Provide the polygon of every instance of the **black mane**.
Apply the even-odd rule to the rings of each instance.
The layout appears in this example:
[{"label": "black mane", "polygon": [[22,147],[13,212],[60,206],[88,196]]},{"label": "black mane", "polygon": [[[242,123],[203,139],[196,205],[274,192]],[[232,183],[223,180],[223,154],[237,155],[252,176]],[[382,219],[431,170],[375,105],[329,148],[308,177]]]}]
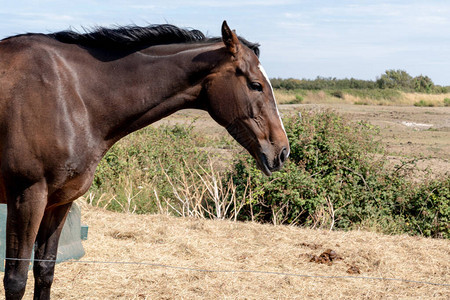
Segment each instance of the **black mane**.
[{"label": "black mane", "polygon": [[172,25],[167,24],[163,25],[153,25],[145,27],[132,26],[118,27],[114,29],[101,27],[94,28],[94,30],[83,34],[69,30],[48,34],[48,36],[64,43],[77,44],[88,47],[99,48],[107,48],[111,47],[118,48],[125,48],[127,49],[137,47],[165,44],[195,42],[201,41],[205,39],[204,34],[197,30],[191,30],[181,29]]},{"label": "black mane", "polygon": [[[167,23],[162,25],[152,25],[144,27],[134,26],[125,26],[112,29],[110,28],[98,27],[91,31],[84,33],[80,33],[69,30],[47,34],[47,36],[64,43],[75,44],[90,48],[106,48],[120,50],[142,49],[150,46],[179,43],[197,43],[216,42],[222,40],[219,38],[207,38],[201,31],[193,29],[194,30],[183,29]],[[259,57],[259,44],[250,42],[239,36],[240,41],[255,52]]]}]

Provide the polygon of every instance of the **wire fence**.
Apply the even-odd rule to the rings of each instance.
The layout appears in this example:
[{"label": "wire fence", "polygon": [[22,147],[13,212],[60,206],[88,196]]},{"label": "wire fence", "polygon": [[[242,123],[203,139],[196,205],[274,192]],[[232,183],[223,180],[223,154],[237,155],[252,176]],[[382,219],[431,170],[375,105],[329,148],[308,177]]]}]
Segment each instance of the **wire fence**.
[{"label": "wire fence", "polygon": [[[450,287],[450,283],[439,283],[424,281],[413,280],[397,278],[378,277],[341,275],[337,276],[323,275],[313,275],[292,273],[273,271],[245,270],[220,270],[196,268],[190,267],[177,266],[147,262],[137,262],[115,261],[106,261],[84,260],[67,260],[66,263],[94,264],[115,265],[134,265],[147,266],[157,268],[162,268],[178,270],[209,273],[241,273],[265,275],[285,276],[294,277],[310,278],[333,279],[371,280],[382,281],[391,281],[407,283],[411,283],[446,287]],[[3,260],[22,261],[31,261],[31,259],[6,258]],[[53,260],[35,260],[34,258],[33,262],[56,262]]]}]

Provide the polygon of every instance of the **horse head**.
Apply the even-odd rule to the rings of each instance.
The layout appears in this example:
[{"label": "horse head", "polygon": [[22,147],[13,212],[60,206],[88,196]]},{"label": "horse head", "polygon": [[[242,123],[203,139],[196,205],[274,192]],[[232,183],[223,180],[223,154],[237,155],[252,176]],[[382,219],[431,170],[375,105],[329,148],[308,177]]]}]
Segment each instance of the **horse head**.
[{"label": "horse head", "polygon": [[222,60],[207,78],[205,85],[205,92],[208,104],[208,110],[211,116],[229,132],[255,159],[260,170],[269,176],[282,167],[290,152],[289,143],[276,104],[272,87],[269,80],[254,51],[244,45],[224,21],[222,27]]}]

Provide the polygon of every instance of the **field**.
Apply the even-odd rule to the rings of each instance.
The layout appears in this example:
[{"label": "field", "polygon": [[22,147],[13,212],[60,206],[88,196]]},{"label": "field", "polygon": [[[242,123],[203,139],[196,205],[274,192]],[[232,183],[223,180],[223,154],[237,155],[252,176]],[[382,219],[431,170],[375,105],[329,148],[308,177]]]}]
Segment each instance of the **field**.
[{"label": "field", "polygon": [[[83,243],[87,254],[81,261],[96,261],[100,263],[75,263],[67,262],[57,265],[52,293],[54,299],[306,299],[382,299],[386,298],[403,299],[447,299],[450,295],[450,242],[447,240],[405,236],[391,236],[359,231],[344,232],[304,229],[296,227],[266,225],[225,221],[170,217],[162,215],[136,215],[110,212],[84,205],[82,209],[84,223],[89,224],[89,239]],[[328,249],[333,250],[331,262],[319,263],[312,261]],[[32,298],[32,279],[27,286],[26,300]],[[144,264],[118,264],[101,262],[131,262]],[[213,272],[188,270],[183,268],[217,271]]]},{"label": "field", "polygon": [[[89,239],[83,243],[87,254],[82,260],[87,263],[66,262],[57,266],[53,288],[53,299],[302,299],[306,298],[337,299],[382,299],[386,298],[413,299],[448,299],[450,295],[450,241],[402,235],[392,236],[362,231],[349,232],[306,229],[299,227],[173,217],[164,215],[140,215],[110,212],[79,200],[82,210],[83,223],[89,225]],[[427,96],[406,95],[402,101],[389,106],[373,105],[355,105],[349,96],[345,101],[322,96],[310,102],[306,97],[303,104],[280,105],[281,114],[297,114],[300,107],[304,110],[332,110],[349,117],[354,121],[363,120],[379,127],[381,138],[391,153],[387,158],[394,164],[401,159],[416,159],[420,170],[414,174],[420,180],[422,172],[430,171],[435,177],[449,176],[450,164],[450,106],[416,107],[412,103]],[[224,129],[215,124],[206,113],[187,109],[155,124],[191,124],[194,119],[194,130],[218,140],[227,135]],[[226,167],[233,154],[229,149],[213,148],[208,150],[221,153],[222,166]],[[26,300],[32,297],[32,272],[30,272]],[[292,95],[279,95],[280,103],[288,102]],[[438,103],[439,99],[424,99]]]}]

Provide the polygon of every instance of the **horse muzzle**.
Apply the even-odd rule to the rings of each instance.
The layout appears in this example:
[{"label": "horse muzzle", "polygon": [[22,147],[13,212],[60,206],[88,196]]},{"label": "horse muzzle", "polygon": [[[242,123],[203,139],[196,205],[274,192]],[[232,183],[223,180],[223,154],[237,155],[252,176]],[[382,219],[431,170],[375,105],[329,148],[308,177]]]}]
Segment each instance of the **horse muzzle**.
[{"label": "horse muzzle", "polygon": [[290,151],[289,146],[283,146],[280,151],[278,151],[272,155],[268,155],[268,151],[262,151],[256,156],[256,160],[258,168],[267,176],[271,176],[272,172],[279,171],[283,166],[285,162],[289,156]]}]

